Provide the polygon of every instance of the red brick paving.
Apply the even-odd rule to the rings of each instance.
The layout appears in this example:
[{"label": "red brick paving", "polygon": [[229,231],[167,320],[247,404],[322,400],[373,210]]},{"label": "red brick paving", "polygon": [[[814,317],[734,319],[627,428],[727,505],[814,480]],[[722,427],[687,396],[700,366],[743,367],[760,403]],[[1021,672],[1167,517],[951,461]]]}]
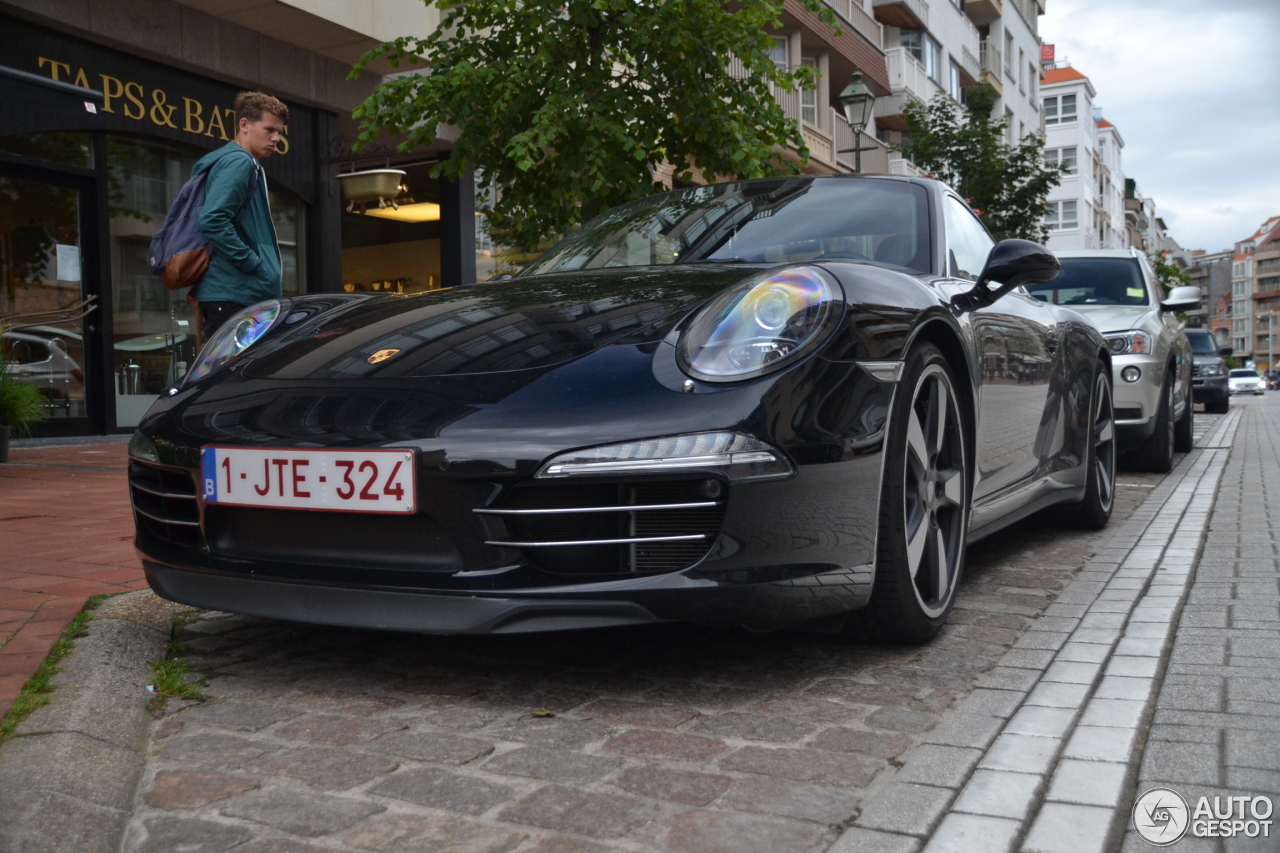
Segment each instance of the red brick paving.
[{"label": "red brick paving", "polygon": [[145,586],[145,579],[133,549],[133,523],[127,492],[127,446],[122,442],[62,447],[12,448],[9,464],[0,465],[0,718],[4,715],[26,679],[36,671],[61,632],[92,594],[125,592]]}]

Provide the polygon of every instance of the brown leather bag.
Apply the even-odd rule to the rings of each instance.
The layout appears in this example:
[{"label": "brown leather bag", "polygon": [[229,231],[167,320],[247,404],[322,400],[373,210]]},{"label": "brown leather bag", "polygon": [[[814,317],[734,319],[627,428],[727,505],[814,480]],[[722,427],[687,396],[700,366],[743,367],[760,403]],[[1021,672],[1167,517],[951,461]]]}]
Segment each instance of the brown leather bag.
[{"label": "brown leather bag", "polygon": [[165,287],[170,290],[179,290],[192,287],[198,283],[207,271],[210,262],[209,249],[203,247],[193,250],[176,254],[166,259],[164,269],[159,276]]}]

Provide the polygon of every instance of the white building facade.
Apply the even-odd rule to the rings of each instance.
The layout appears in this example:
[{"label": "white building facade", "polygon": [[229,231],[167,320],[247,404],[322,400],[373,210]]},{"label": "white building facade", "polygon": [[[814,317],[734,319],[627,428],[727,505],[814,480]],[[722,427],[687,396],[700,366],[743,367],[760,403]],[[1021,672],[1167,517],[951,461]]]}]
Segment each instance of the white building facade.
[{"label": "white building facade", "polygon": [[[999,96],[992,115],[1008,122],[1008,142],[1015,142],[1041,128],[1039,91],[1040,83],[1038,17],[1045,12],[1044,0],[936,0],[864,0],[884,27],[884,51],[892,93],[876,102],[876,136],[887,145],[900,145],[908,128],[903,109],[910,102],[928,103],[941,94],[961,104],[964,89],[982,80],[991,84]],[[893,174],[919,174],[917,169],[898,154],[890,153],[889,171]]]},{"label": "white building facade", "polygon": [[1095,112],[1096,91],[1087,77],[1074,68],[1064,67],[1047,71],[1041,90],[1041,102],[1045,124],[1045,164],[1063,169],[1060,184],[1051,191],[1045,221],[1050,233],[1049,249],[1127,249],[1131,243],[1125,222],[1125,180],[1122,158],[1124,141],[1118,129]]}]

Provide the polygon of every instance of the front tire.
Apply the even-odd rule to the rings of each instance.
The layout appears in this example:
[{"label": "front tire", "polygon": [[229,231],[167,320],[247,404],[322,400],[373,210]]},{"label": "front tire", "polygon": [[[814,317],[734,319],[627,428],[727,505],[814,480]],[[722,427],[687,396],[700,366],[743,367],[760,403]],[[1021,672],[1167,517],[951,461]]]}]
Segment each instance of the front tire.
[{"label": "front tire", "polygon": [[872,639],[901,643],[922,643],[935,636],[953,605],[963,563],[969,516],[969,479],[966,455],[968,428],[961,415],[955,378],[941,351],[926,342],[912,352],[894,398],[881,490],[876,575],[871,599],[860,620]]},{"label": "front tire", "polygon": [[1099,362],[1094,381],[1094,391],[1090,403],[1090,427],[1084,457],[1087,471],[1085,495],[1081,502],[1070,509],[1072,519],[1079,528],[1094,530],[1101,529],[1108,523],[1114,506],[1116,457],[1116,446],[1113,401],[1110,372],[1104,362]]},{"label": "front tire", "polygon": [[1206,413],[1225,414],[1229,411],[1229,406],[1230,402],[1229,397],[1225,397],[1221,400],[1206,401],[1205,406]]},{"label": "front tire", "polygon": [[1136,451],[1136,460],[1140,470],[1158,473],[1167,473],[1172,469],[1174,449],[1173,388],[1167,375],[1161,389],[1161,402],[1157,413],[1155,429],[1151,437]]},{"label": "front tire", "polygon": [[1174,451],[1181,453],[1190,453],[1194,447],[1193,403],[1189,395],[1186,399],[1183,416],[1179,418],[1176,424],[1174,442]]}]

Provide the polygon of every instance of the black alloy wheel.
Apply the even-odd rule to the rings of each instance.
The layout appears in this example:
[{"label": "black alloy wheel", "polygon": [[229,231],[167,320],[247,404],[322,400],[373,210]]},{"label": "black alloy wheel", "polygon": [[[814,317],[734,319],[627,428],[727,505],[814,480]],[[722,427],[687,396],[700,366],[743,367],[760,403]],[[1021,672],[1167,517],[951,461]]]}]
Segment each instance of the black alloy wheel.
[{"label": "black alloy wheel", "polygon": [[1080,503],[1071,508],[1073,519],[1079,527],[1087,529],[1102,529],[1111,517],[1115,498],[1116,442],[1113,402],[1110,373],[1104,362],[1099,362],[1094,381],[1094,390],[1090,404],[1090,429],[1084,455],[1087,473],[1085,494]]},{"label": "black alloy wheel", "polygon": [[953,374],[941,351],[931,344],[923,344],[911,353],[895,396],[882,478],[876,576],[871,600],[860,622],[874,639],[892,642],[922,643],[936,634],[953,605],[963,563],[969,516],[969,476],[966,460],[966,423],[962,418]]},{"label": "black alloy wheel", "polygon": [[1156,416],[1155,428],[1150,438],[1140,446],[1136,454],[1136,461],[1140,470],[1158,473],[1167,473],[1172,469],[1174,450],[1173,386],[1171,376],[1166,376],[1161,388],[1161,401]]},{"label": "black alloy wheel", "polygon": [[1179,453],[1189,453],[1193,449],[1194,443],[1193,404],[1191,394],[1186,394],[1184,401],[1184,413],[1177,421],[1175,429],[1174,442],[1174,450]]}]

